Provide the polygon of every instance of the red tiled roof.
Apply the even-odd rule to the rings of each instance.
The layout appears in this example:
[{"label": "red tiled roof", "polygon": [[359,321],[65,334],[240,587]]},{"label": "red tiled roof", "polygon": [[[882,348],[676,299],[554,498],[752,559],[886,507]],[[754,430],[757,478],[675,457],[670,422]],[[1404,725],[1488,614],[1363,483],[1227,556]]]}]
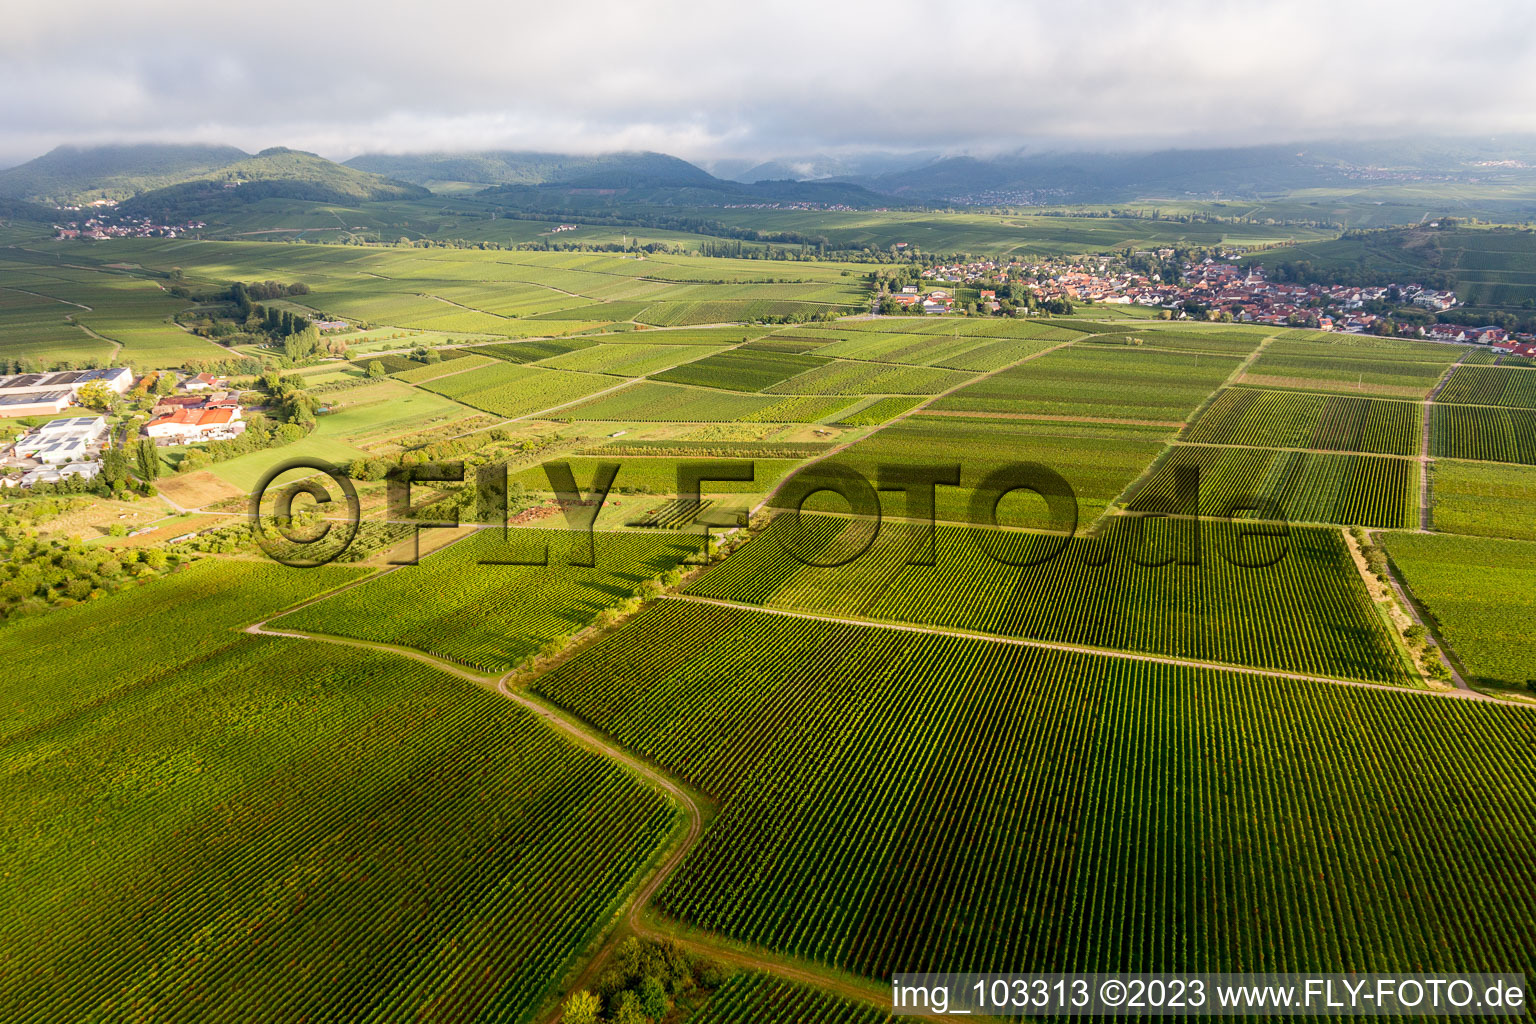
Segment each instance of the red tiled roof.
[{"label": "red tiled roof", "polygon": [[234,410],[229,408],[197,409],[180,409],[150,421],[146,426],[150,427],[169,424],[179,424],[195,426],[214,426],[230,422],[234,414]]}]

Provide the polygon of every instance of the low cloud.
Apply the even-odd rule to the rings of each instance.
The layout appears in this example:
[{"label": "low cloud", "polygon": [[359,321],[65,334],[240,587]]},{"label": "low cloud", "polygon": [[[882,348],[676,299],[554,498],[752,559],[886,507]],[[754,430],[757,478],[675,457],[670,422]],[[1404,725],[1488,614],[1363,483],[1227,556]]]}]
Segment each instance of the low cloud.
[{"label": "low cloud", "polygon": [[1473,0],[1454,8],[1421,2],[1133,3],[787,3],[743,5],[667,2],[534,5],[458,0],[429,5],[278,0],[255,8],[156,0],[133,4],[67,1],[9,11],[0,52],[0,165],[20,162],[63,142],[166,140],[227,142],[252,150],[282,143],[343,159],[360,152],[514,148],[584,151],[645,147],[695,159],[914,149],[993,152],[1019,148],[1232,144],[1407,133],[1494,134],[1536,131],[1536,6],[1521,0]]}]

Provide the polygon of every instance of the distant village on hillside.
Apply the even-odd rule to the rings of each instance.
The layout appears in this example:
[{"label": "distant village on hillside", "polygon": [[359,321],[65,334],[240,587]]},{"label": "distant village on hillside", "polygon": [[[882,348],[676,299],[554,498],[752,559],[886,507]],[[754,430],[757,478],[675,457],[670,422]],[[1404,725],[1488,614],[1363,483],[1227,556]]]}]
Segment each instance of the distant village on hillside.
[{"label": "distant village on hillside", "polygon": [[[1174,250],[1165,249],[1143,254],[1138,266],[1124,259],[1066,259],[1035,262],[982,260],[928,264],[922,271],[923,279],[981,287],[978,312],[1003,312],[997,289],[1016,283],[1027,287],[1035,304],[1048,308],[1054,303],[1130,305],[1160,309],[1175,317],[1221,318],[1235,322],[1359,333],[1387,333],[1454,342],[1509,345],[1511,350],[1536,348],[1536,335],[1515,334],[1496,326],[1478,327],[1442,323],[1398,324],[1379,309],[1413,306],[1435,315],[1458,305],[1455,293],[1407,283],[1372,287],[1292,283],[1270,280],[1260,265],[1245,267],[1207,257],[1197,262],[1174,263]],[[926,291],[910,285],[891,297],[898,306],[941,314],[955,310],[956,297],[947,289]]]}]

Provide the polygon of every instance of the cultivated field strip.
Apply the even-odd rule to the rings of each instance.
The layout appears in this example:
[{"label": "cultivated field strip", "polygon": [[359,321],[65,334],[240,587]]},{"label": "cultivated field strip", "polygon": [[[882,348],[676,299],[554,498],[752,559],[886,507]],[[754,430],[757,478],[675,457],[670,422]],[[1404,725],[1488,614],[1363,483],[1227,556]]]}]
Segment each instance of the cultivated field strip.
[{"label": "cultivated field strip", "polygon": [[[787,609],[849,615],[1365,681],[1411,683],[1336,530],[1294,527],[1286,538],[1242,536],[1247,527],[1215,523],[1196,523],[1114,517],[1096,538],[1075,537],[1054,557],[1035,565],[1005,564],[1042,560],[1060,539],[1031,533],[938,526],[932,566],[908,565],[927,549],[922,527],[886,521],[871,543],[868,522],[829,516],[805,516],[799,531],[793,515],[780,515],[765,532],[690,585],[690,594]],[[1159,564],[1183,552],[1198,558],[1197,565]],[[832,563],[858,554],[867,542],[868,549],[846,564],[823,568],[806,562]],[[1283,550],[1274,565],[1258,566]]]},{"label": "cultivated field strip", "polygon": [[1522,367],[1463,365],[1456,368],[1437,397],[1437,402],[1452,405],[1473,405],[1536,409],[1536,370]]},{"label": "cultivated field strip", "polygon": [[1182,467],[1199,469],[1199,514],[1223,518],[1234,514],[1304,523],[1338,523],[1380,528],[1412,528],[1418,520],[1417,462],[1408,458],[1188,444],[1172,446],[1125,504],[1132,510],[1172,511],[1176,505],[1177,473]]},{"label": "cultivated field strip", "polygon": [[1479,406],[1448,405],[1437,402],[1431,409],[1431,454],[1439,457],[1536,465],[1536,410]]},{"label": "cultivated field strip", "polygon": [[[644,580],[655,578],[696,553],[701,542],[695,537],[660,531],[594,534],[592,567],[569,564],[584,557],[585,534],[560,530],[516,529],[504,540],[500,529],[486,529],[422,559],[419,564],[386,575],[273,620],[273,628],[319,633],[412,647],[455,663],[491,672],[507,671],[549,641],[585,628],[601,610],[632,594]],[[548,565],[508,564],[535,562],[546,557]]]},{"label": "cultivated field strip", "polygon": [[[11,720],[0,754],[7,870],[0,880],[8,969],[0,972],[0,1011],[8,1021],[140,1019],[198,1021],[403,1019],[426,1011],[455,1018],[517,1019],[532,1011],[672,829],[678,810],[617,765],[561,741],[531,714],[447,674],[385,653],[288,640],[256,640],[230,627],[359,576],[357,570],[329,567],[303,572],[263,563],[206,560],[139,588],[0,630],[9,694],[46,694],[62,668],[76,683]],[[105,650],[133,652],[117,673],[90,675]],[[50,635],[68,639],[69,647],[53,650]]]},{"label": "cultivated field strip", "polygon": [[1522,709],[998,644],[964,638],[834,624],[682,602],[663,602],[535,682],[537,691],[721,800],[723,812],[657,900],[667,914],[738,940],[879,979],[899,970],[983,970],[1000,963],[1027,963],[1044,970],[1407,970],[1429,962],[1466,971],[1531,961],[1536,942],[1528,926],[1536,901],[1525,881],[1536,868],[1528,833],[1536,822],[1536,720]]},{"label": "cultivated field strip", "polygon": [[1270,448],[1288,448],[1404,455],[1418,455],[1422,410],[1418,403],[1236,387],[1223,390],[1193,425],[1186,429],[1181,439],[1192,443],[1233,444]]}]

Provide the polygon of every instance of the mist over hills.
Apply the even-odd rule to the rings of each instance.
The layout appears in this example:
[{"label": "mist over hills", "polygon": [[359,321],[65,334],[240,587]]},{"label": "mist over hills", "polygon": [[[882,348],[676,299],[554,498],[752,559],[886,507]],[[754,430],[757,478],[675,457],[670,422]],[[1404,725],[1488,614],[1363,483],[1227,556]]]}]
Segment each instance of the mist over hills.
[{"label": "mist over hills", "polygon": [[1146,197],[1257,197],[1307,189],[1366,189],[1383,184],[1465,182],[1536,187],[1536,136],[1501,139],[1424,139],[1327,142],[1128,152],[1021,151],[994,155],[942,155],[930,152],[816,155],[757,161],[724,159],[708,162],[714,173],[676,157],[645,150],[586,155],[520,150],[357,155],[342,163],[279,146],[251,155],[231,146],[164,144],[64,146],[0,174],[0,199],[36,206],[12,206],[11,217],[35,216],[37,209],[108,198],[129,212],[168,218],[196,217],[271,197],[343,204],[428,197],[430,187],[465,186],[496,202],[552,211],[592,205],[605,193],[625,201],[663,205],[808,204],[870,208],[888,205],[970,205],[1124,201]]}]

